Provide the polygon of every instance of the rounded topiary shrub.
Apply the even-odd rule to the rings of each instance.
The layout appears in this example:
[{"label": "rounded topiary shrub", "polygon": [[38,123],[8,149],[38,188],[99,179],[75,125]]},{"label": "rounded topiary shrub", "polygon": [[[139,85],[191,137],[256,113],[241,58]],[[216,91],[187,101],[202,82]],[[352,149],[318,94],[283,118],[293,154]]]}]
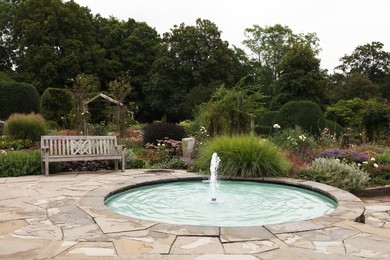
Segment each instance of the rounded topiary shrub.
[{"label": "rounded topiary shrub", "polygon": [[52,88],[47,88],[42,95],[41,100],[41,113],[43,117],[47,120],[55,121],[61,125],[65,117],[69,115],[73,108],[74,100],[73,95],[70,91],[66,89]]},{"label": "rounded topiary shrub", "polygon": [[18,83],[0,82],[0,120],[6,120],[11,114],[18,113],[39,113],[40,107],[40,100],[39,95],[35,87],[29,84],[23,83]]},{"label": "rounded topiary shrub", "polygon": [[40,137],[46,133],[45,126],[45,121],[43,117],[39,115],[31,113],[32,114],[14,114],[10,116],[6,122],[7,123],[3,132],[10,137],[16,139],[26,140],[30,140],[34,143],[40,139]]},{"label": "rounded topiary shrub", "polygon": [[243,136],[221,136],[213,139],[200,149],[198,158],[195,163],[196,167],[202,170],[209,171],[211,157],[214,152],[216,152],[220,158],[221,162],[218,170],[218,174],[223,176],[246,177],[257,177],[284,176],[288,172],[289,166],[288,160],[284,156],[275,146],[274,144],[264,139],[249,135]]},{"label": "rounded topiary shrub", "polygon": [[185,129],[181,126],[176,124],[170,123],[162,123],[158,122],[160,123],[153,123],[148,125],[144,130],[144,135],[143,140],[144,144],[150,143],[157,144],[157,140],[171,139],[179,141],[186,137]]},{"label": "rounded topiary shrub", "polygon": [[326,125],[322,110],[318,104],[314,102],[310,101],[290,101],[281,107],[276,117],[274,122],[280,125],[282,129],[287,128],[294,128],[295,126],[299,126],[305,131],[314,135],[319,136]]}]

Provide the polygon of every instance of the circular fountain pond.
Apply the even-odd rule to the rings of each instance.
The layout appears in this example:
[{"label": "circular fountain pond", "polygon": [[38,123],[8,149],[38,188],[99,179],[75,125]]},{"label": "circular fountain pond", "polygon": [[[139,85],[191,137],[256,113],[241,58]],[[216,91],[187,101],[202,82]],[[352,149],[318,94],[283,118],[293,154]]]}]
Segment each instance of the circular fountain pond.
[{"label": "circular fountain pond", "polygon": [[179,181],[135,187],[112,195],[105,199],[105,203],[109,208],[118,213],[139,219],[156,221],[165,223],[210,226],[230,227],[241,226],[254,226],[295,222],[314,218],[328,214],[336,208],[337,203],[329,197],[313,191],[293,186],[273,183],[241,181],[219,181],[217,195],[210,194],[210,186],[208,181]]}]

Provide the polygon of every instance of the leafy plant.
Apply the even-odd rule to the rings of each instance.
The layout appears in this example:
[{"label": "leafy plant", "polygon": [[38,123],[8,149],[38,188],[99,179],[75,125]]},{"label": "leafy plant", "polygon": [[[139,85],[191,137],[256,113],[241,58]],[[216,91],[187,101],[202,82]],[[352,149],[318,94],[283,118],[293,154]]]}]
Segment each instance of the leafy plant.
[{"label": "leafy plant", "polygon": [[14,114],[10,116],[6,122],[7,122],[5,129],[5,134],[10,136],[10,137],[15,139],[30,140],[34,143],[39,140],[40,136],[46,133],[45,125],[45,121],[42,116],[32,113],[30,114]]},{"label": "leafy plant", "polygon": [[125,160],[126,165],[126,169],[135,169],[144,168],[146,164],[146,163],[143,159],[137,158],[137,157],[131,149],[127,149],[126,151]]},{"label": "leafy plant", "polygon": [[221,136],[213,139],[200,149],[198,158],[195,164],[198,169],[208,171],[212,154],[216,152],[221,159],[221,163],[219,169],[219,174],[226,176],[259,177],[276,176],[282,176],[286,174],[289,168],[289,163],[280,151],[269,141],[257,137],[255,136],[245,135],[243,136]]},{"label": "leafy plant", "polygon": [[19,150],[31,147],[32,146],[32,142],[29,140],[18,140],[7,138],[1,138],[0,136],[0,149],[4,149]]},{"label": "leafy plant", "polygon": [[89,132],[89,134],[99,136],[104,136],[108,134],[108,130],[104,122],[103,121],[98,124],[88,124]]},{"label": "leafy plant", "polygon": [[299,177],[304,179],[316,181],[347,190],[352,191],[358,191],[364,188],[368,183],[370,179],[369,175],[366,171],[362,169],[355,163],[348,163],[340,161],[339,159],[317,158],[311,165],[308,169],[301,171],[298,175]]},{"label": "leafy plant", "polygon": [[108,169],[112,168],[111,165],[111,161],[100,160],[96,160],[94,161],[79,161],[65,162],[65,165],[64,170],[67,171],[95,171],[103,169]]},{"label": "leafy plant", "polygon": [[0,153],[0,177],[13,177],[29,175],[33,175],[40,174],[41,164],[41,156],[39,151],[13,151],[15,152]]}]

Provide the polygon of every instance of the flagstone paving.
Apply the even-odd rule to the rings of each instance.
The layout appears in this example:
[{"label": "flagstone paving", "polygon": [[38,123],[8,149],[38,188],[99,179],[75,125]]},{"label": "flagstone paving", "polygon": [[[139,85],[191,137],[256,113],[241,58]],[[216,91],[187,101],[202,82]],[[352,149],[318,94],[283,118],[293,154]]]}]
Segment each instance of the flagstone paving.
[{"label": "flagstone paving", "polygon": [[[390,259],[390,195],[374,197],[359,198],[329,186],[303,181],[293,181],[295,185],[308,186],[328,192],[339,200],[339,207],[329,215],[311,220],[294,223],[254,227],[203,227],[168,224],[130,218],[111,211],[104,204],[104,197],[115,190],[146,183],[179,179],[203,178],[205,177],[182,171],[160,171],[128,170],[124,173],[103,171],[97,172],[69,173],[53,174],[49,176],[31,176],[0,179],[0,259],[171,259],[224,260],[289,259]],[[281,182],[290,183],[290,179],[280,179]],[[365,216],[365,224],[354,221],[363,222],[362,212]]]}]

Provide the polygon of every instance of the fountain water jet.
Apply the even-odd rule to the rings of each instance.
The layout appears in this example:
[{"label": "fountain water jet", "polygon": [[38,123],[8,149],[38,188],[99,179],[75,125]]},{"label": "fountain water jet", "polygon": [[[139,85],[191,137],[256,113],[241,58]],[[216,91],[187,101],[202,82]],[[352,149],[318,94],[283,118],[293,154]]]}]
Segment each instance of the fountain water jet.
[{"label": "fountain water jet", "polygon": [[213,153],[211,160],[210,167],[210,187],[211,197],[211,201],[214,202],[217,200],[216,195],[218,187],[218,171],[220,160],[220,159],[217,154],[218,153]]}]

